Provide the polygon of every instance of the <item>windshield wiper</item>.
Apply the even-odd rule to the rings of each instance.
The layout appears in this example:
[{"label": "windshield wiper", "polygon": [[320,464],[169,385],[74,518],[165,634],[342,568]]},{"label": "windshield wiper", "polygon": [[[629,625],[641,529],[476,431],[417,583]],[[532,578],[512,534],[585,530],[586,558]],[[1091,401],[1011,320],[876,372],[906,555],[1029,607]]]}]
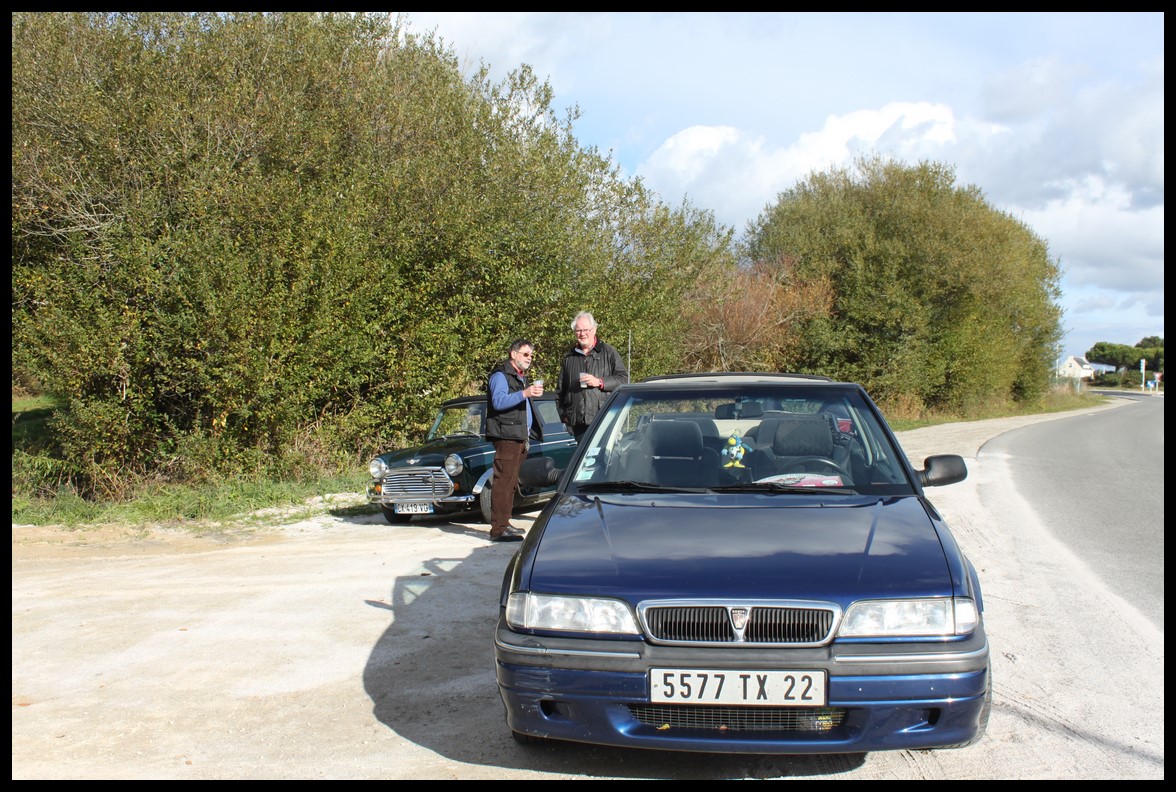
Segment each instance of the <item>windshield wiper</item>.
[{"label": "windshield wiper", "polygon": [[709,491],[720,492],[762,492],[796,494],[819,494],[823,493],[844,494],[851,494],[856,492],[856,488],[841,486],[800,486],[788,485],[777,482],[761,482],[763,483],[726,485],[711,487]]},{"label": "windshield wiper", "polygon": [[591,482],[579,485],[578,492],[654,492],[695,493],[702,494],[708,492],[708,488],[700,487],[680,487],[655,484],[651,483],[625,480],[626,481],[613,481]]}]

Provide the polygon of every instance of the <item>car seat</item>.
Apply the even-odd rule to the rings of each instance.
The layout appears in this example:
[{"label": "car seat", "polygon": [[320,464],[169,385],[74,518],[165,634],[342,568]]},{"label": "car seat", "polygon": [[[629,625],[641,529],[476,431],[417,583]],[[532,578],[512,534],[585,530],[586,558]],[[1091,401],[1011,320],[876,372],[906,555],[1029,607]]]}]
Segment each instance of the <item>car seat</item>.
[{"label": "car seat", "polygon": [[652,477],[651,481],[661,485],[690,487],[709,486],[717,481],[719,464],[718,453],[705,447],[699,425],[692,421],[667,420],[653,422],[648,426],[649,454]]},{"label": "car seat", "polygon": [[[760,443],[752,455],[752,478],[759,479],[791,472],[835,473],[849,475],[844,462],[836,457],[846,455],[834,444],[834,426],[832,418],[827,414],[788,414],[761,424],[759,434]],[[766,443],[769,431],[772,438],[770,445]],[[817,460],[830,460],[823,463]]]}]

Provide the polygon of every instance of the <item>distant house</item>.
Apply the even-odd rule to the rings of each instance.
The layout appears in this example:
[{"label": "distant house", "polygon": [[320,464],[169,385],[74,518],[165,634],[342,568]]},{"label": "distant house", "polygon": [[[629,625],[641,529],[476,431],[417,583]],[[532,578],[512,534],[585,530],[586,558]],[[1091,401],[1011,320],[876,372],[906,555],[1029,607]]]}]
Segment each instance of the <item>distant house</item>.
[{"label": "distant house", "polygon": [[1057,372],[1058,376],[1062,378],[1081,379],[1092,379],[1095,374],[1095,369],[1088,361],[1081,357],[1073,356],[1069,356],[1061,365]]}]

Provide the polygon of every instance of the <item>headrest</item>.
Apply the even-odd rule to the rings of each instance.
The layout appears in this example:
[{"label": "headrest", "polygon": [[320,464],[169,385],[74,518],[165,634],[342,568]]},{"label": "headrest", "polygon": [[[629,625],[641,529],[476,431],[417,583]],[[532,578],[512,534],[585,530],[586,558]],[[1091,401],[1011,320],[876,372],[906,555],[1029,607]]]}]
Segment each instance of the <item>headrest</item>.
[{"label": "headrest", "polygon": [[686,421],[694,423],[700,428],[701,434],[704,438],[709,437],[713,437],[717,438],[719,434],[717,427],[713,419],[694,416],[696,417],[683,418],[678,420]]},{"label": "headrest", "polygon": [[655,421],[649,424],[651,455],[666,457],[686,457],[697,458],[701,456],[703,447],[701,432],[697,424],[689,421],[667,420],[669,421]]},{"label": "headrest", "polygon": [[833,433],[829,418],[822,414],[795,414],[785,416],[779,419],[772,445],[773,453],[777,456],[795,457],[800,456],[808,456],[831,457],[834,450]]}]

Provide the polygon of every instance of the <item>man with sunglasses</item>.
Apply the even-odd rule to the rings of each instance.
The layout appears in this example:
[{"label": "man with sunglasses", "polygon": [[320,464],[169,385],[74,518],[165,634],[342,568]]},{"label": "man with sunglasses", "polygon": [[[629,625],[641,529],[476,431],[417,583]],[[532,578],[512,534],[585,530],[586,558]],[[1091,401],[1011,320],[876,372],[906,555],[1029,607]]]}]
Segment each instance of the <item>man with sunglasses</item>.
[{"label": "man with sunglasses", "polygon": [[525,375],[533,362],[534,344],[521,338],[511,342],[508,358],[500,363],[490,374],[488,384],[486,434],[495,449],[491,487],[491,515],[490,540],[495,541],[521,541],[525,534],[510,525],[520,468],[527,456],[530,437],[542,441],[542,427],[537,415],[531,408],[529,399],[543,395],[543,386],[537,382],[527,386]]},{"label": "man with sunglasses", "polygon": [[617,350],[597,337],[598,324],[590,312],[580,312],[570,324],[577,340],[563,358],[558,386],[559,396],[558,405],[561,419],[579,442],[605,401],[608,393],[629,381],[629,371]]}]

